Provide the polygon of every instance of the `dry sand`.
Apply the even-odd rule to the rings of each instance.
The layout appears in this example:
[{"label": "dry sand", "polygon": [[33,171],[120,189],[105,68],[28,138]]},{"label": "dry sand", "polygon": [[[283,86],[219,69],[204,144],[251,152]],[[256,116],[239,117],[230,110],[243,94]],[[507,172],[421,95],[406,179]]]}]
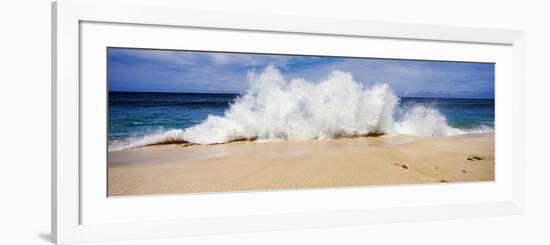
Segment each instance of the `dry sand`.
[{"label": "dry sand", "polygon": [[298,142],[238,142],[216,145],[167,145],[151,146],[108,153],[108,195],[112,196],[239,191],[341,187],[381,185],[483,181],[494,181],[494,133],[445,137],[423,138],[404,136],[390,136]]}]

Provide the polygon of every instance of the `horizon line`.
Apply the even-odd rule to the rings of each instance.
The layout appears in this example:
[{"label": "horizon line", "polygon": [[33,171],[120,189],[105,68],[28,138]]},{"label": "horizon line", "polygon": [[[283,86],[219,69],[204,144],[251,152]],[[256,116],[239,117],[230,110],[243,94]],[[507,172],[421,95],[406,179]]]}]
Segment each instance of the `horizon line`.
[{"label": "horizon line", "polygon": [[[241,95],[244,93],[236,92],[183,92],[179,91],[175,92],[157,91],[110,91],[110,90],[107,92],[122,93],[156,93],[177,94],[212,94],[237,95]],[[405,96],[397,95],[397,97],[402,98],[421,98],[442,99],[490,99],[494,100],[496,98],[492,97],[447,97],[425,96]]]}]

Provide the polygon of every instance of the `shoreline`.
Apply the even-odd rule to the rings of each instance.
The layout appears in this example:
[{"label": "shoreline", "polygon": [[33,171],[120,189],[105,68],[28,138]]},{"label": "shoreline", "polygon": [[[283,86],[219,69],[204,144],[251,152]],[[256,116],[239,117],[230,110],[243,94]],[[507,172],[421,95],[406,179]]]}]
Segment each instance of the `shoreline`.
[{"label": "shoreline", "polygon": [[327,140],[261,142],[251,141],[239,141],[222,144],[208,145],[188,145],[183,147],[178,144],[156,145],[108,152],[108,196],[115,196],[218,192],[249,191],[366,186],[382,185],[485,181],[494,181],[494,133],[482,133],[428,138],[401,135],[393,136],[344,138]]}]

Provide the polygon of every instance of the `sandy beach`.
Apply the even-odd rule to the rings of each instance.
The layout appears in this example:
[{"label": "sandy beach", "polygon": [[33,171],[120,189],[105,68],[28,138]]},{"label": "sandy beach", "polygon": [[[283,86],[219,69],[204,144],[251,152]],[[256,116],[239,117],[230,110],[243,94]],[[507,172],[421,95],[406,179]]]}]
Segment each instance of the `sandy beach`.
[{"label": "sandy beach", "polygon": [[108,196],[114,196],[239,191],[344,187],[383,185],[434,183],[444,183],[494,180],[494,133],[426,138],[403,136],[366,137],[326,140],[316,140],[300,142],[237,142],[215,145],[159,145],[109,152],[108,157]]}]

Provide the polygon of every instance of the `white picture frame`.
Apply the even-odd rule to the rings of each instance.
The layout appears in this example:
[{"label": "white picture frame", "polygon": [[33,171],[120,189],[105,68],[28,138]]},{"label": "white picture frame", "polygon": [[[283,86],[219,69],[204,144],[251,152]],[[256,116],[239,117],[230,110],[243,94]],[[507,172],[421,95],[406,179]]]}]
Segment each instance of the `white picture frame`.
[{"label": "white picture frame", "polygon": [[[524,95],[524,35],[522,31],[349,20],[342,20],[289,16],[272,16],[249,13],[226,13],[189,10],[182,1],[119,0],[115,1],[99,0],[60,0],[52,4],[52,199],[52,237],[57,244],[65,243],[159,238],[195,235],[363,224],[370,224],[520,214],[524,212]],[[313,190],[205,195],[202,201],[198,196],[167,196],[136,198],[107,203],[100,200],[90,201],[89,193],[94,192],[94,181],[99,183],[100,179],[87,178],[90,168],[82,168],[82,119],[83,111],[81,95],[87,92],[82,90],[81,81],[86,78],[80,72],[88,63],[83,64],[83,26],[89,23],[98,24],[137,26],[143,29],[161,27],[222,31],[259,32],[271,35],[284,34],[360,39],[398,40],[441,43],[441,46],[470,44],[478,49],[495,46],[504,55],[493,58],[506,64],[505,77],[497,75],[497,103],[506,103],[506,108],[497,106],[497,121],[507,122],[497,129],[497,152],[500,142],[504,142],[497,153],[497,171],[502,171],[501,178],[497,175],[495,183],[486,184],[480,183],[448,185],[398,186],[388,190],[384,188]],[[333,204],[310,210],[285,208],[274,205],[253,212],[231,213],[233,208],[208,216],[199,213],[199,202],[223,204],[231,199],[267,205],[275,200],[287,200],[301,196],[316,198],[325,195],[344,198],[357,193],[375,198],[388,198],[408,192],[419,198],[419,202],[398,203],[401,199],[395,199],[393,206],[383,202],[370,206],[360,202],[356,205]],[[156,208],[162,207],[173,214],[198,213],[194,216],[175,216],[171,220],[167,215],[128,206],[138,207],[140,202]],[[451,190],[464,200],[450,199],[445,201],[430,200],[428,196],[437,193],[443,196]],[[149,39],[137,45],[159,44],[173,47],[173,43],[160,44],[160,39]],[[125,213],[120,210],[131,210],[144,214],[140,219],[124,218],[136,213]],[[187,206],[173,203],[187,199],[197,199],[197,203]],[[436,56],[442,59],[460,59],[458,54]],[[92,37],[87,43],[109,44]],[[499,194],[482,198],[483,194],[495,191]],[[466,55],[461,59],[475,59],[476,54]],[[167,29],[161,32],[171,36],[171,30]],[[98,217],[90,222],[85,221],[91,216]],[[509,102],[512,91],[515,99]],[[83,182],[92,183],[83,188]],[[117,209],[108,209],[112,203]],[[137,31],[130,35],[143,35]],[[493,60],[489,53],[485,59]],[[469,199],[469,194],[479,197]],[[506,162],[499,169],[499,162]],[[484,190],[475,193],[475,189]]]}]

